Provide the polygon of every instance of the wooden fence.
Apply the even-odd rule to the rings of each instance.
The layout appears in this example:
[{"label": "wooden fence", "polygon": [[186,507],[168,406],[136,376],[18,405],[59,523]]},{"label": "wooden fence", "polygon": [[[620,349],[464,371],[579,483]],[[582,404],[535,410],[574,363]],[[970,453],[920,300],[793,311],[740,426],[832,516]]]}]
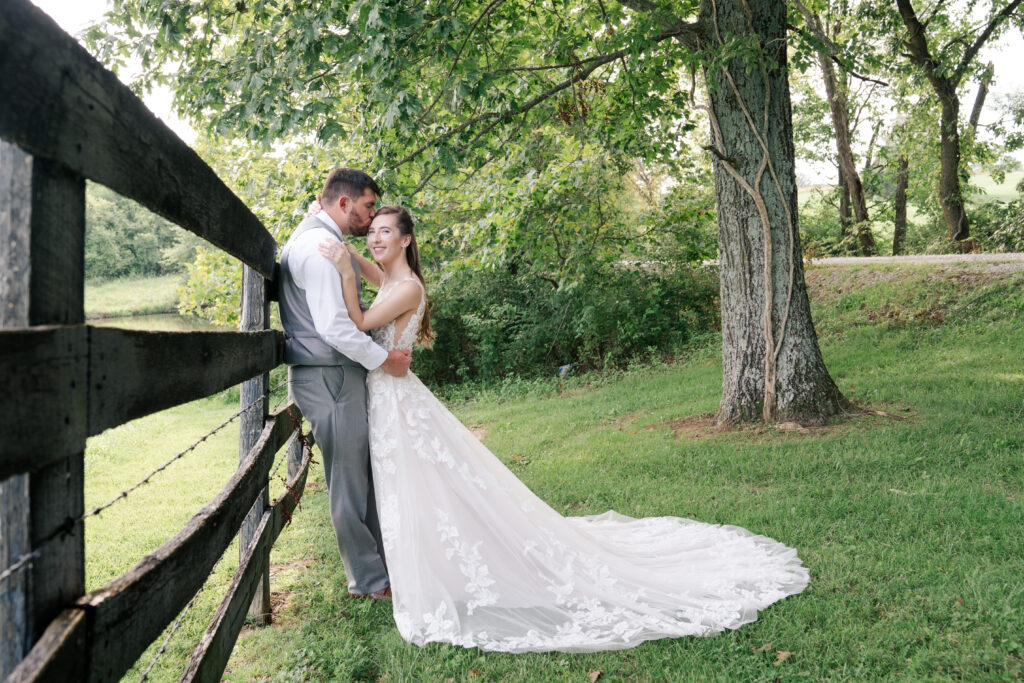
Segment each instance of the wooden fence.
[{"label": "wooden fence", "polygon": [[[282,362],[283,335],[268,328],[269,295],[274,285],[276,242],[263,225],[196,154],[144,108],[144,104],[28,0],[4,0],[0,5],[0,224],[0,412],[4,415],[0,447],[0,574],[0,676],[11,681],[117,681],[195,595],[242,526],[240,565],[228,592],[186,670],[183,680],[219,680],[253,598],[255,614],[269,613],[268,553],[302,492],[311,453],[301,445],[292,415],[302,418],[293,404],[273,415],[267,415],[268,372]],[[135,418],[217,392],[243,381],[239,468],[220,492],[175,537],[110,584],[84,595],[83,487],[85,438]],[[85,179],[104,184],[209,241],[244,262],[242,332],[147,332],[93,327],[83,323]],[[271,504],[267,499],[268,474],[276,453],[288,442],[290,491]]]}]

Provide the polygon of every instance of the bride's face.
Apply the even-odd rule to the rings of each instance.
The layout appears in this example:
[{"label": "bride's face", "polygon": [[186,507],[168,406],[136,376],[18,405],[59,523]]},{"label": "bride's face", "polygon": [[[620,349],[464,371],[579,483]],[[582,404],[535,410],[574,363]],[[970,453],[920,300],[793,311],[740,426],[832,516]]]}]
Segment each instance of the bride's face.
[{"label": "bride's face", "polygon": [[391,263],[396,259],[404,257],[404,247],[408,245],[411,240],[410,236],[402,234],[397,225],[398,218],[396,214],[377,215],[371,223],[367,236],[367,244],[375,261],[383,265]]}]

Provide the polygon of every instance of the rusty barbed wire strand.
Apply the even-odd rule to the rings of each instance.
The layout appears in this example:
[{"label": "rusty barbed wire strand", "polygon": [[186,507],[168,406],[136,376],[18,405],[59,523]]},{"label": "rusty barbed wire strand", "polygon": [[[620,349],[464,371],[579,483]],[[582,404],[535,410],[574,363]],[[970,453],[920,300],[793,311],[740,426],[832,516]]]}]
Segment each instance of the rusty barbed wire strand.
[{"label": "rusty barbed wire strand", "polygon": [[32,560],[37,559],[40,555],[40,551],[37,547],[37,549],[27,554],[22,555],[10,566],[2,572],[0,572],[0,584],[10,576],[18,571],[27,564],[30,564]]},{"label": "rusty barbed wire strand", "polygon": [[76,521],[80,521],[99,514],[121,500],[125,499],[128,495],[148,482],[152,477],[197,448],[201,444],[231,423],[248,410],[281,388],[287,385],[287,381],[271,389],[239,410],[222,423],[205,434],[189,446],[158,467],[137,483],[122,492],[116,497],[105,504],[92,509]]},{"label": "rusty barbed wire strand", "polygon": [[34,550],[21,556],[12,564],[0,573],[0,584],[35,560],[39,558],[42,548],[60,536],[70,534],[76,524],[101,513],[145,484],[154,476],[176,461],[193,451],[202,443],[225,427],[261,401],[287,386],[287,380],[266,391],[263,395],[244,406],[222,423],[208,432],[190,445],[154,470],[141,480],[108,502],[91,510],[76,518],[68,518],[48,535],[40,541]]}]

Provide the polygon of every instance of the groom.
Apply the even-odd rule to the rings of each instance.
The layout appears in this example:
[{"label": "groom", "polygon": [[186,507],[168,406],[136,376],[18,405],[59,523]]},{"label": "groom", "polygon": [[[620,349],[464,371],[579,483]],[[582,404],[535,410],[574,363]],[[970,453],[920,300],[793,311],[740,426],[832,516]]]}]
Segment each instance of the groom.
[{"label": "groom", "polygon": [[[351,595],[388,599],[390,590],[374,497],[369,457],[366,387],[366,372],[378,367],[395,377],[407,374],[411,359],[408,351],[386,351],[356,326],[349,317],[343,299],[341,281],[335,267],[317,251],[317,244],[332,238],[344,242],[343,235],[366,236],[381,189],[369,175],[355,169],[339,168],[330,173],[321,192],[321,211],[303,220],[287,242],[280,257],[279,307],[285,334],[285,361],[289,366],[290,393],[309,422],[322,453],[332,520]],[[358,261],[352,259],[354,269],[359,273]]]}]

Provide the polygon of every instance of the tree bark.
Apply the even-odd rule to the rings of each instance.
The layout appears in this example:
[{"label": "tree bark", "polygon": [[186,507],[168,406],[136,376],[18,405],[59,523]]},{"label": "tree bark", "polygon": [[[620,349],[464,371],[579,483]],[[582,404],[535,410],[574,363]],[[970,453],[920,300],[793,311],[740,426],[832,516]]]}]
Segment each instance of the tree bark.
[{"label": "tree bark", "polygon": [[726,67],[705,73],[709,87],[716,196],[718,207],[723,343],[723,392],[716,420],[721,424],[761,419],[818,423],[841,412],[848,405],[825,368],[811,318],[803,272],[798,230],[793,138],[786,51],[786,5],[768,0],[713,0],[703,5],[701,19],[711,44],[703,47],[713,51],[734,37],[757,38],[762,51],[757,64],[746,64],[742,58],[732,59]]},{"label": "tree bark", "polygon": [[839,166],[839,178],[838,182],[839,194],[839,217],[841,228],[841,240],[843,251],[847,253],[855,253],[854,243],[851,238],[853,231],[854,222],[851,204],[849,187],[847,183],[841,166]]},{"label": "tree bark", "polygon": [[[940,130],[940,165],[939,198],[947,227],[947,236],[950,241],[961,241],[969,238],[969,223],[961,191],[960,170],[960,141],[958,125],[959,99],[956,89],[967,62],[962,62],[950,75],[932,55],[929,49],[925,26],[919,20],[910,0],[897,0],[896,5],[908,31],[906,44],[910,51],[910,59],[922,68],[940,102],[941,107]],[[975,51],[981,44],[977,43],[968,52]],[[1015,0],[1009,10],[1019,4],[1019,0]],[[993,25],[985,30],[990,33]]]},{"label": "tree bark", "polygon": [[975,100],[969,120],[969,124],[972,135],[976,136],[978,126],[980,121],[980,117],[989,89],[994,73],[994,64],[989,62],[981,78]]},{"label": "tree bark", "polygon": [[907,203],[908,169],[909,163],[906,154],[901,154],[898,159],[896,183],[894,202],[895,224],[893,242],[893,255],[901,255],[905,253],[905,242],[907,223]]},{"label": "tree bark", "polygon": [[[817,49],[817,56],[826,90],[833,127],[840,173],[840,184],[845,188],[841,200],[841,212],[843,198],[852,205],[859,249],[862,255],[869,256],[877,255],[877,246],[871,231],[866,199],[860,175],[855,164],[851,143],[851,130],[848,106],[849,85],[847,81],[836,72],[831,51],[827,48],[834,45],[827,35],[820,18],[798,1],[797,6],[805,18],[808,28],[823,45]],[[846,235],[846,226],[844,222],[844,242]]]},{"label": "tree bark", "polygon": [[958,127],[959,99],[954,86],[947,84],[937,91],[941,105],[940,138],[940,162],[939,198],[947,228],[947,238],[953,242],[965,240],[969,237],[969,221],[963,200],[960,173],[960,137]]}]

